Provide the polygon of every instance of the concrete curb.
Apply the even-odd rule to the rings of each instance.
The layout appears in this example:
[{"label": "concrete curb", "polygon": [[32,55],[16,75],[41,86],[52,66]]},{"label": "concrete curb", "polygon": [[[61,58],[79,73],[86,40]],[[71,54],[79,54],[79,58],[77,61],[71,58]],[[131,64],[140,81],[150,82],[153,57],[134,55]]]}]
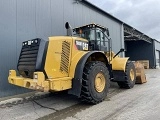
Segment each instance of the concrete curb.
[{"label": "concrete curb", "polygon": [[31,101],[31,100],[35,100],[43,98],[48,97],[50,96],[50,92],[35,92],[34,94],[26,96],[21,97],[21,96],[19,97],[15,97],[1,101],[0,102],[0,108],[12,107],[14,105],[20,104]]}]

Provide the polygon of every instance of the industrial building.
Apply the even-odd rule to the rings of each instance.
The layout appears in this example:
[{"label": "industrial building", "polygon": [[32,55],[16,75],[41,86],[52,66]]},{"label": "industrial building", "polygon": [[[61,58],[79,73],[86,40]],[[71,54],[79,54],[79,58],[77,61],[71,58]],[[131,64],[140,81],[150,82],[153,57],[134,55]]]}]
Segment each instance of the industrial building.
[{"label": "industrial building", "polygon": [[86,0],[56,0],[58,1],[52,0],[0,0],[0,13],[1,17],[0,22],[1,29],[0,30],[0,41],[1,39],[0,48],[1,48],[0,55],[0,97],[4,97],[22,93],[30,91],[19,87],[8,84],[8,79],[7,81],[8,73],[9,69],[16,69],[19,55],[23,41],[28,40],[35,38],[42,38],[47,41],[49,36],[53,36],[66,35],[66,31],[64,26],[65,22],[69,22],[73,28],[79,26],[85,25],[93,22],[109,28],[110,36],[112,39],[112,49],[116,54],[121,48],[125,48],[126,52],[121,56],[127,56],[131,58],[129,59],[134,61],[139,60],[149,60],[150,69],[151,68],[159,67],[160,65],[159,59],[160,55],[160,42],[148,36],[137,30],[131,26],[118,19],[97,7]]}]

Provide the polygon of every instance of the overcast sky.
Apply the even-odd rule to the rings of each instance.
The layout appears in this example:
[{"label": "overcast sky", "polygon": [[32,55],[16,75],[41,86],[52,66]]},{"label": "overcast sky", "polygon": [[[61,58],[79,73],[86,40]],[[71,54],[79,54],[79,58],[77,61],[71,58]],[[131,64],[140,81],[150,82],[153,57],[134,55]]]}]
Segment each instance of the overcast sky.
[{"label": "overcast sky", "polygon": [[89,1],[107,12],[111,14],[117,18],[130,25],[140,31],[151,37],[160,41],[160,0],[87,0]]}]

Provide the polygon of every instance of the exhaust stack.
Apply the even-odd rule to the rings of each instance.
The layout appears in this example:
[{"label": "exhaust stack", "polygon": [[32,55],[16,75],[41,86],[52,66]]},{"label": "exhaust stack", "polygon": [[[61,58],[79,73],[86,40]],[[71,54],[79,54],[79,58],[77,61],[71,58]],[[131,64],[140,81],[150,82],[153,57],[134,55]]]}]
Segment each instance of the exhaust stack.
[{"label": "exhaust stack", "polygon": [[67,36],[73,36],[72,28],[70,24],[67,22],[66,21],[65,27],[67,30]]}]

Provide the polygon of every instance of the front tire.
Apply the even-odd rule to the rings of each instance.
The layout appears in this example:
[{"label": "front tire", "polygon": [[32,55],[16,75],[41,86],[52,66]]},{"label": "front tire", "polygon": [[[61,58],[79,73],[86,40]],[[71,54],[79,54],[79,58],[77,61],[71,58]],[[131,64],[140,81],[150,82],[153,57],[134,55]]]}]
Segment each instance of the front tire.
[{"label": "front tire", "polygon": [[135,67],[133,63],[134,62],[129,61],[126,63],[125,76],[125,81],[119,82],[117,82],[120,87],[123,88],[130,89],[134,87],[136,79],[136,72]]},{"label": "front tire", "polygon": [[107,94],[109,87],[110,83],[110,79],[108,78],[110,78],[108,69],[104,63],[102,62],[96,61],[92,61],[94,62],[88,62],[85,66],[85,67],[83,71],[82,83],[81,94],[81,99],[82,101],[94,104],[96,104],[104,100],[107,95]]}]

